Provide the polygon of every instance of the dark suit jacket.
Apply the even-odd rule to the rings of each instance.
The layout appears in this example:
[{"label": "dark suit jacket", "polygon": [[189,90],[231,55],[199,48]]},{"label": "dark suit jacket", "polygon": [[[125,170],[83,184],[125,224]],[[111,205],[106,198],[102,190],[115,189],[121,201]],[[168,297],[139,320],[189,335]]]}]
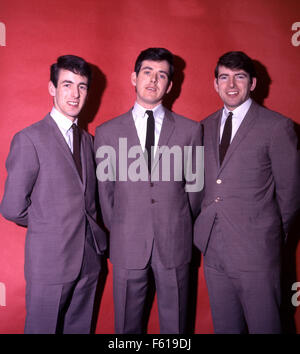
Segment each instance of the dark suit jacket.
[{"label": "dark suit jacket", "polygon": [[292,121],[275,112],[264,108],[253,102],[241,125],[228,149],[221,168],[219,162],[219,135],[222,110],[218,111],[202,121],[204,128],[205,171],[205,184],[201,212],[195,223],[195,243],[201,251],[205,254],[215,217],[218,216],[218,222],[224,236],[225,250],[230,256],[231,262],[235,269],[246,270],[266,269],[280,263],[280,248],[285,234],[287,234],[292,220],[300,206],[300,168],[299,151],[297,151],[297,139]]},{"label": "dark suit jacket", "polygon": [[[98,148],[105,145],[110,146],[116,151],[116,181],[99,182],[99,195],[104,222],[110,231],[110,259],[112,263],[128,269],[141,269],[146,266],[151,254],[153,240],[155,240],[161,260],[167,268],[177,267],[189,262],[191,258],[192,242],[192,214],[196,212],[200,205],[197,199],[200,193],[185,193],[186,180],[182,177],[181,181],[175,181],[171,174],[171,181],[158,181],[150,183],[149,179],[145,181],[119,181],[119,138],[127,138],[128,150],[135,145],[142,152],[132,115],[132,110],[97,127],[95,137],[95,153]],[[170,147],[177,146],[181,148],[185,146],[195,146],[201,144],[201,127],[199,123],[185,118],[166,110],[158,145]],[[157,153],[152,172],[159,168],[162,172],[161,166],[162,158],[158,159]],[[128,158],[128,166],[135,160]],[[101,163],[101,158],[96,158],[97,164]],[[171,160],[171,172],[174,166]],[[183,167],[179,171],[183,176]]]},{"label": "dark suit jacket", "polygon": [[27,280],[33,280],[45,283],[63,283],[73,281],[78,276],[82,262],[85,238],[86,219],[88,221],[92,231],[96,248],[99,253],[105,249],[106,245],[105,235],[96,222],[96,209],[95,205],[96,187],[95,165],[93,155],[93,145],[92,136],[82,130],[81,154],[83,173],[83,183],[76,169],[72,154],[65,140],[51,116],[47,115],[44,119],[22,130],[14,136],[6,165],[8,173],[3,199],[0,207],[0,211],[4,217],[18,224],[28,226],[25,248],[25,276]]}]

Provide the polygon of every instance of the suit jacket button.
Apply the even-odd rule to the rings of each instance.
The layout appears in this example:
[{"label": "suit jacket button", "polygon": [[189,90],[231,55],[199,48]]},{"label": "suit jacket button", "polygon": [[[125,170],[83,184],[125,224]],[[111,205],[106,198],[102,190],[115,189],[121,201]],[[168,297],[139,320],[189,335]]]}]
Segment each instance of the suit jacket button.
[{"label": "suit jacket button", "polygon": [[153,203],[157,202],[153,199],[151,199],[151,204],[155,204]]},{"label": "suit jacket button", "polygon": [[154,183],[152,182],[150,182],[150,187],[153,187],[154,185]]},{"label": "suit jacket button", "polygon": [[222,182],[222,180],[221,179],[217,179],[216,182],[217,184],[221,184]]}]

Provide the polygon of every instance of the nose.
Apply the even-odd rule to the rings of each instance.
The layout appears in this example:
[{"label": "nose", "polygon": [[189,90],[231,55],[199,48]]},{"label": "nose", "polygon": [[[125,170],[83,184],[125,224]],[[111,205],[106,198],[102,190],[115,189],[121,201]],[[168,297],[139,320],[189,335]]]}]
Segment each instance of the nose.
[{"label": "nose", "polygon": [[231,77],[229,77],[229,85],[231,88],[235,87],[235,77],[233,76]]},{"label": "nose", "polygon": [[78,98],[80,97],[80,93],[79,86],[78,88],[75,84],[72,91],[72,95],[74,98]]},{"label": "nose", "polygon": [[157,73],[156,73],[152,73],[151,78],[151,82],[155,83],[156,81],[157,83],[158,75]]}]

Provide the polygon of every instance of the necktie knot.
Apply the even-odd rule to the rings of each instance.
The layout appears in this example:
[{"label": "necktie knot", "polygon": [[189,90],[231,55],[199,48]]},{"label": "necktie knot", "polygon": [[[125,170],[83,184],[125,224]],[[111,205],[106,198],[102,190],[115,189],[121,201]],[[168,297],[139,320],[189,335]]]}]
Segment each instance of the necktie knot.
[{"label": "necktie knot", "polygon": [[146,112],[145,112],[148,116],[148,118],[153,117],[154,119],[153,112],[152,110],[146,110]]},{"label": "necktie knot", "polygon": [[71,127],[73,131],[74,133],[74,131],[78,131],[78,128],[77,124],[73,123]]}]

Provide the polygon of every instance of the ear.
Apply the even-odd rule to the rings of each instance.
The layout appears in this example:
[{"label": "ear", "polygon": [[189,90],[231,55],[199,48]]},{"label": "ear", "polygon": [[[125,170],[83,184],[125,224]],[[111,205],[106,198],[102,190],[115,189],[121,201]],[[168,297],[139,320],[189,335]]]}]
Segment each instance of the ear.
[{"label": "ear", "polygon": [[255,77],[252,79],[252,83],[250,87],[250,91],[253,91],[255,88],[257,83],[257,79]]},{"label": "ear", "polygon": [[131,75],[131,82],[133,86],[136,86],[136,81],[137,77],[136,72],[133,72]]},{"label": "ear", "polygon": [[170,81],[168,88],[166,92],[167,95],[169,92],[170,92],[173,85],[173,83],[174,82]]},{"label": "ear", "polygon": [[49,80],[48,86],[48,90],[50,95],[54,97],[56,94],[56,88],[51,80],[50,82]]},{"label": "ear", "polygon": [[218,80],[219,79],[215,78],[214,83],[214,87],[216,92],[219,93]]}]

